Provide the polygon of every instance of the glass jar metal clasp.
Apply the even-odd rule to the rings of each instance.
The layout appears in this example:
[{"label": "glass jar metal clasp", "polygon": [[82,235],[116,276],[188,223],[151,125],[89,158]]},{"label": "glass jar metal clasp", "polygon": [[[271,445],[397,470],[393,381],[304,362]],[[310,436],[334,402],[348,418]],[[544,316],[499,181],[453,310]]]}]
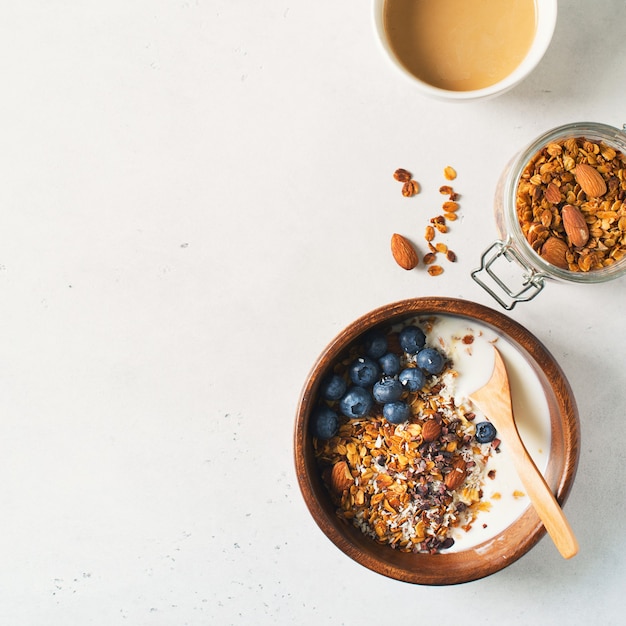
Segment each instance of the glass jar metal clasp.
[{"label": "glass jar metal clasp", "polygon": [[480,285],[506,310],[511,310],[519,302],[525,302],[531,300],[543,289],[545,276],[527,263],[514,247],[508,242],[497,240],[488,248],[484,251],[481,257],[481,266],[471,273],[472,278]]}]

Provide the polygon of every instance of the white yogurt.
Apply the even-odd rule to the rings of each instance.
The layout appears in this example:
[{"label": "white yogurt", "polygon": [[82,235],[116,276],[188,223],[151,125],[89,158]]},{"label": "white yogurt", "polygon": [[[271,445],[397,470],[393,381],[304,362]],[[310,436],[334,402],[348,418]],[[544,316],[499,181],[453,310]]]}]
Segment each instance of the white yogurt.
[{"label": "white yogurt", "polygon": [[[549,409],[543,388],[535,372],[516,346],[493,330],[479,323],[452,316],[438,316],[428,336],[429,343],[443,349],[451,359],[459,375],[456,379],[454,395],[457,406],[466,406],[476,414],[476,423],[487,419],[468,399],[469,395],[487,383],[492,374],[494,363],[494,342],[504,359],[510,379],[513,409],[518,430],[526,448],[540,471],[545,474],[551,442]],[[487,464],[483,492],[483,501],[489,503],[491,509],[479,512],[470,530],[455,527],[450,533],[456,544],[446,552],[455,552],[473,547],[494,537],[513,523],[530,505],[530,501],[518,476],[507,450],[506,442],[501,442],[499,453],[493,452]],[[462,338],[469,335],[474,338],[471,344],[464,343]],[[490,472],[496,472],[493,480],[486,475]]]}]

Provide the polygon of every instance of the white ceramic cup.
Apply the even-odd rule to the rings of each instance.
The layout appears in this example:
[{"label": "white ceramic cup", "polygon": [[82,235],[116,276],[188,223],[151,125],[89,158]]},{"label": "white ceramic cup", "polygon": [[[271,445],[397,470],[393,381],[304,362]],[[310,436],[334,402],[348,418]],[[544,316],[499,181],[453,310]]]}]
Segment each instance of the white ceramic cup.
[{"label": "white ceramic cup", "polygon": [[440,100],[453,101],[469,101],[493,97],[509,90],[526,78],[535,68],[541,60],[550,45],[556,24],[557,16],[557,0],[535,0],[536,20],[536,27],[534,39],[528,52],[522,62],[507,77],[492,85],[481,89],[465,91],[457,91],[439,88],[429,84],[409,72],[396,56],[389,43],[384,25],[384,7],[386,0],[374,0],[374,24],[378,39],[387,57],[399,72],[411,81],[420,92],[426,95]]}]

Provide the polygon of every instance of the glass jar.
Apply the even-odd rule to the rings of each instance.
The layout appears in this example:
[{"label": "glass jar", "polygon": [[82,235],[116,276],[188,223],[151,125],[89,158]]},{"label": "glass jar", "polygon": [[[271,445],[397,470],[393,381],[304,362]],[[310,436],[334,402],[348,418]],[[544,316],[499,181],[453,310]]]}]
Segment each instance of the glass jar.
[{"label": "glass jar", "polygon": [[[626,252],[626,150],[626,123],[622,130],[601,123],[583,122],[557,127],[543,134],[513,158],[500,177],[496,190],[495,203],[495,216],[499,237],[481,256],[481,267],[472,272],[472,278],[491,294],[505,309],[510,310],[519,302],[529,301],[543,289],[546,279],[579,283],[600,283],[620,277],[626,273],[626,253],[621,259],[622,249]],[[604,226],[612,231],[604,239],[590,238],[593,253],[603,258],[604,266],[586,271],[574,271],[572,264],[566,269],[549,262],[541,256],[537,240],[534,249],[518,218],[518,188],[521,182],[530,182],[529,172],[525,172],[531,160],[545,149],[546,161],[551,159],[561,172],[547,170],[545,174],[533,179],[539,188],[536,193],[540,198],[553,176],[559,190],[569,188],[569,193],[562,192],[560,201],[553,204],[541,197],[542,206],[551,210],[552,216],[546,214],[548,235],[540,224],[538,230],[544,230],[543,236],[555,235],[568,242],[561,223],[560,210],[564,204],[579,205],[583,211],[591,232],[594,228],[594,221],[605,219]],[[561,168],[566,156],[565,142],[569,139],[587,140],[599,146],[591,157],[591,163],[601,169],[607,169],[606,158],[612,155],[605,147],[611,148],[622,155],[623,166],[619,173],[605,174],[604,178],[612,178],[606,194],[599,198],[587,198],[576,181],[571,161]],[[604,241],[616,240],[612,260],[605,260],[609,255]],[[564,148],[560,163],[556,143]],[[569,245],[570,262],[575,262],[572,257],[575,249]],[[570,181],[565,184],[558,178],[562,175]],[[552,159],[548,150],[557,152],[557,156]],[[585,148],[581,145],[580,155],[587,154]],[[535,207],[541,212],[539,199]]]}]

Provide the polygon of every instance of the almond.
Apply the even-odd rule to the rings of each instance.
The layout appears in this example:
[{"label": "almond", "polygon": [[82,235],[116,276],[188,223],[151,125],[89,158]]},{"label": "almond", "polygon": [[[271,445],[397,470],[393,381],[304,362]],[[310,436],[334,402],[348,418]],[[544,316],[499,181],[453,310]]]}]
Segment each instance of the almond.
[{"label": "almond", "polygon": [[561,200],[561,193],[559,187],[553,183],[549,183],[544,193],[544,198],[549,202],[553,204],[558,204]]},{"label": "almond", "polygon": [[446,476],[444,482],[447,489],[452,490],[457,489],[464,481],[466,477],[466,463],[464,459],[458,456],[453,462],[451,471]]},{"label": "almond", "polygon": [[436,440],[439,436],[441,432],[441,426],[438,422],[433,419],[430,419],[423,424],[422,431],[422,435],[424,442],[431,442]]},{"label": "almond", "polygon": [[596,169],[589,165],[584,163],[580,163],[575,167],[574,174],[577,182],[588,197],[597,197],[602,196],[606,193],[607,189],[605,181],[600,173]]},{"label": "almond", "polygon": [[589,231],[588,226],[583,215],[579,209],[573,205],[567,204],[561,209],[562,223],[572,246],[579,248],[585,245],[589,238]]},{"label": "almond", "polygon": [[391,248],[392,254],[398,265],[407,270],[410,270],[414,268],[418,265],[419,259],[417,252],[411,243],[402,235],[394,233],[391,239]]},{"label": "almond", "polygon": [[337,494],[341,494],[355,482],[345,461],[339,461],[333,466],[330,478],[331,487]]},{"label": "almond", "polygon": [[543,244],[541,248],[540,256],[547,262],[563,269],[567,269],[568,265],[566,259],[566,254],[569,249],[565,241],[562,240],[555,237],[549,237]]}]

